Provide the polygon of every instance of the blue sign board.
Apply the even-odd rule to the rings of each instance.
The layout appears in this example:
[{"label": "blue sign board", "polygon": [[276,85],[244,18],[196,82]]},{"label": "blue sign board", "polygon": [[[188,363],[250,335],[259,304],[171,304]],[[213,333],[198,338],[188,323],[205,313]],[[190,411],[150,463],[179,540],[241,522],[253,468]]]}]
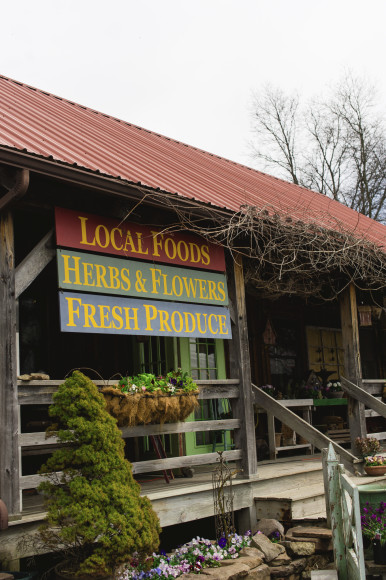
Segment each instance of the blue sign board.
[{"label": "blue sign board", "polygon": [[109,334],[193,337],[228,339],[232,339],[229,311],[227,307],[212,306],[200,304],[179,303],[131,298],[117,296],[82,293],[60,292],[60,308],[61,330],[65,332]]}]

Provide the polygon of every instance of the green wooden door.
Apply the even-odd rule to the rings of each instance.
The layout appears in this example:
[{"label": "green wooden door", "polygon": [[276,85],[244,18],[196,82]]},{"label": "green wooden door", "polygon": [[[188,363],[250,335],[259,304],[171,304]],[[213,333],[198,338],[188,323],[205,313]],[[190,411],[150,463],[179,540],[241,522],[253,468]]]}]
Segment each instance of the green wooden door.
[{"label": "green wooden door", "polygon": [[[176,340],[170,337],[165,337],[152,336],[144,338],[140,341],[136,341],[134,336],[133,352],[135,363],[135,373],[151,373],[157,376],[164,375],[171,370],[178,367],[176,356],[177,355]],[[179,452],[178,445],[178,435],[161,435],[162,444],[168,456],[178,456]],[[150,443],[149,437],[143,437],[137,444],[140,448],[140,453],[149,458],[155,457],[154,450]]]},{"label": "green wooden door", "polygon": [[[181,367],[191,373],[192,378],[196,380],[217,379],[226,379],[224,348],[224,342],[220,340],[199,338],[195,339],[181,338],[180,343]],[[186,433],[185,438],[185,449],[186,455],[205,453],[223,450],[231,447],[230,432],[220,431],[205,432]],[[200,407],[187,420],[193,421],[217,419],[229,417],[230,413],[230,405],[228,399],[212,399],[200,401]]]}]

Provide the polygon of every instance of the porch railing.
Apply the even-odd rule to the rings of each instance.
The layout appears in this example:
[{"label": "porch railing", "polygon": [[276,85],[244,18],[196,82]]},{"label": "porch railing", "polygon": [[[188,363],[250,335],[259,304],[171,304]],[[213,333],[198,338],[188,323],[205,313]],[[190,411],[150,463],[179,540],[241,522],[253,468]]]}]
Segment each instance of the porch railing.
[{"label": "porch railing", "polygon": [[[147,425],[142,425],[121,428],[123,437],[128,438],[183,433],[236,430],[240,428],[240,418],[203,421],[195,421]],[[217,452],[133,462],[133,473],[137,474],[181,468],[214,463],[218,457]],[[52,397],[63,380],[50,380],[36,381],[18,381],[18,402],[20,407],[27,405],[48,405],[52,403]],[[52,452],[58,445],[56,437],[46,438],[45,431],[40,432],[24,433],[19,434],[19,448],[20,462],[22,456],[33,455],[39,455]],[[199,399],[218,399],[222,398],[235,399],[239,397],[239,381],[234,379],[201,381],[196,381],[200,389]],[[37,487],[42,480],[40,474],[32,474],[20,476],[20,491]],[[224,451],[222,455],[231,461],[239,461],[242,457],[242,450],[238,448]],[[99,387],[105,386],[105,381],[92,381]]]},{"label": "porch railing", "polygon": [[276,400],[259,388],[252,384],[254,395],[255,403],[276,417],[286,425],[292,429],[319,450],[326,448],[331,444],[336,451],[340,456],[341,460],[350,471],[361,469],[363,461],[355,456],[346,449],[340,446],[337,442],[332,440],[288,408],[281,404],[280,401]]},{"label": "porch railing", "polygon": [[[332,440],[282,404],[268,395],[263,391],[252,384],[254,391],[255,403],[280,420],[318,449],[328,448],[330,444],[340,456],[341,460],[349,471],[361,469],[362,459],[359,459],[347,450],[340,446],[337,442]],[[343,390],[351,397],[355,398],[367,408],[364,412],[366,417],[381,416],[386,418],[386,405],[378,395],[381,387],[386,381],[382,379],[370,380],[371,379],[361,381],[366,386],[365,390],[342,376],[341,381]],[[386,432],[381,432],[370,434],[378,439],[386,439]]]},{"label": "porch railing", "polygon": [[[386,404],[382,402],[382,396],[375,396],[380,394],[380,389],[386,382],[384,379],[370,380],[362,380],[361,382],[366,388],[364,389],[353,383],[344,377],[341,377],[341,382],[343,390],[351,397],[355,399],[367,407],[364,411],[366,417],[372,417],[381,416],[386,418]],[[379,432],[377,433],[371,433],[371,436],[381,440],[386,440],[386,432]]]},{"label": "porch railing", "polygon": [[[350,471],[361,471],[362,461],[315,428],[309,423],[252,384],[255,403],[290,427],[317,449],[327,448],[331,444],[340,456],[341,460]],[[170,423],[159,425],[142,425],[121,429],[123,437],[127,438],[196,432],[225,431],[233,431],[240,428],[240,418]],[[133,462],[133,473],[137,474],[210,464],[215,462],[218,456],[216,452]],[[29,405],[49,405],[52,401],[52,396],[64,380],[48,380],[46,381],[18,381],[18,401],[20,406]],[[225,398],[233,400],[239,398],[239,381],[235,379],[220,380],[196,381],[200,388],[199,399],[214,399]],[[25,455],[40,455],[51,451],[59,444],[54,437],[47,439],[44,432],[19,433],[19,461]],[[342,379],[342,385],[345,391],[368,407],[366,414],[375,414],[386,417],[386,405],[380,400],[346,379]],[[19,483],[20,491],[37,487],[43,478],[37,474],[21,475]],[[224,451],[224,456],[231,461],[240,461],[243,456],[243,450],[239,448]],[[93,381],[100,387],[105,385],[105,381]],[[379,383],[378,390],[383,381],[367,381],[367,383]],[[378,433],[379,438],[386,438],[386,433]]]}]

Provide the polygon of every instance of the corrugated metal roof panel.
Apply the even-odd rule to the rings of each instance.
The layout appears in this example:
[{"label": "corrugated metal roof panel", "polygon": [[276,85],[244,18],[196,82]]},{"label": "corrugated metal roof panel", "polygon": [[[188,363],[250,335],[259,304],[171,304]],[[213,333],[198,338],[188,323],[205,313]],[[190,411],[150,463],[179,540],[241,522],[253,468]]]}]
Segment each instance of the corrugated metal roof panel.
[{"label": "corrugated metal roof panel", "polygon": [[320,194],[311,191],[166,137],[4,77],[0,76],[0,146],[21,150],[68,164],[165,191],[237,212],[244,203],[260,208],[269,207],[281,215],[288,215],[295,220],[314,221],[323,227],[334,228],[340,225],[359,236],[363,236],[386,249],[386,227]]}]

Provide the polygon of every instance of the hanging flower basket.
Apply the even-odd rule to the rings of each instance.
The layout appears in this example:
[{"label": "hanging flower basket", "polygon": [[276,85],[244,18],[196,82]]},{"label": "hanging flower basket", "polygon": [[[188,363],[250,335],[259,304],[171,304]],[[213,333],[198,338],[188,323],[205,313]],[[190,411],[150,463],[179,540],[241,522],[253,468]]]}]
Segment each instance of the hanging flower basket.
[{"label": "hanging flower basket", "polygon": [[199,405],[198,400],[199,391],[197,386],[187,374],[179,370],[170,372],[164,377],[157,377],[151,374],[144,373],[135,377],[125,377],[115,386],[104,387],[101,392],[104,396],[108,412],[117,419],[118,426],[133,426],[141,424],[162,424],[166,422],[177,422],[185,420]]}]

